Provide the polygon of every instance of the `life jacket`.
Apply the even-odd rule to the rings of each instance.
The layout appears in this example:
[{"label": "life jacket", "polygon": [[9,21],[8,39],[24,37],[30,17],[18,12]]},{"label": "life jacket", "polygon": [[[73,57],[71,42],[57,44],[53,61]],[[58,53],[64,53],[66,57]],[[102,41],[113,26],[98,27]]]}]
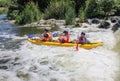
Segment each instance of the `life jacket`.
[{"label": "life jacket", "polygon": [[64,34],[66,35],[62,37],[62,42],[64,43],[68,43],[69,41],[70,36],[68,34]]},{"label": "life jacket", "polygon": [[88,41],[87,40],[85,36],[80,36],[79,38],[79,42],[80,44],[84,44]]},{"label": "life jacket", "polygon": [[48,35],[48,37],[44,37],[44,39],[42,40],[46,41],[50,41],[51,37],[51,33],[49,32],[44,33]]}]

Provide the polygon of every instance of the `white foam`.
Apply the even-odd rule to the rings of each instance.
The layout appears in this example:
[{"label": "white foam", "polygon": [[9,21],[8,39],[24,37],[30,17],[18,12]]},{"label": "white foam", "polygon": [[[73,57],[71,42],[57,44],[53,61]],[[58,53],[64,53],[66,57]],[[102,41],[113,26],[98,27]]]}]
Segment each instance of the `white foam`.
[{"label": "white foam", "polygon": [[[81,33],[81,31],[85,31],[87,36],[89,40],[94,42],[99,41],[103,42],[104,44],[103,46],[89,50],[83,49],[84,48],[79,48],[79,51],[75,51],[75,47],[58,47],[54,46],[36,45],[32,44],[26,40],[23,41],[19,49],[15,50],[1,50],[0,55],[2,59],[2,57],[6,58],[5,55],[14,59],[15,57],[20,58],[16,61],[13,62],[18,63],[20,64],[16,65],[11,65],[8,71],[2,70],[0,72],[3,74],[0,74],[0,80],[7,81],[115,81],[117,75],[116,74],[119,70],[119,59],[117,58],[118,54],[112,51],[111,50],[115,43],[115,38],[111,30],[106,30],[95,28],[97,29],[87,28],[86,29],[80,28],[75,28],[68,31],[73,31],[71,35],[71,39],[76,39],[77,37],[77,33]],[[15,37],[13,34],[13,38],[15,39],[19,38],[18,39],[21,37]],[[7,78],[4,78],[4,76],[7,76]]]}]

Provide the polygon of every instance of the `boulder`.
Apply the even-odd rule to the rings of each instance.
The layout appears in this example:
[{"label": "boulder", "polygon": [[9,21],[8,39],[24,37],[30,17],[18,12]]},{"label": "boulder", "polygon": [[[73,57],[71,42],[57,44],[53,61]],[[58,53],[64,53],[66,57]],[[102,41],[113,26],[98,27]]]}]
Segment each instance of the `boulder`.
[{"label": "boulder", "polygon": [[117,24],[113,25],[112,29],[114,32],[117,31],[120,27],[120,23],[115,23]]},{"label": "boulder", "polygon": [[118,20],[119,25],[120,24],[120,20]]},{"label": "boulder", "polygon": [[99,19],[92,19],[91,23],[94,24],[99,24],[100,23]]},{"label": "boulder", "polygon": [[103,21],[103,23],[102,21],[98,27],[99,28],[103,28],[107,29],[110,28],[110,23],[105,21]]},{"label": "boulder", "polygon": [[116,18],[110,18],[111,22],[112,23],[116,23],[117,22]]}]

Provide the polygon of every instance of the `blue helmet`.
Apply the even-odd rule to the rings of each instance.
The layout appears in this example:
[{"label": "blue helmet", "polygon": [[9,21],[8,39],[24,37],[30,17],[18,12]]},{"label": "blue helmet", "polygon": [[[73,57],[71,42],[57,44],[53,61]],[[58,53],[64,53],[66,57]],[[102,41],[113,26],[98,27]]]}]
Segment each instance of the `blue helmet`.
[{"label": "blue helmet", "polygon": [[81,35],[85,35],[85,32],[81,32]]}]

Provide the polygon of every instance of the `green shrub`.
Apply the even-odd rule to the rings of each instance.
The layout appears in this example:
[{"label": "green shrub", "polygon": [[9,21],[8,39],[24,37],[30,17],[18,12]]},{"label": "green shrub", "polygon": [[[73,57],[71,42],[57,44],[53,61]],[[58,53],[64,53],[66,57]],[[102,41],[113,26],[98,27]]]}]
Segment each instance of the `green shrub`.
[{"label": "green shrub", "polygon": [[38,21],[39,20],[41,15],[40,14],[38,7],[32,2],[28,3],[24,9],[16,18],[16,24],[25,24],[30,23],[36,21]]},{"label": "green shrub", "polygon": [[89,18],[93,17],[97,15],[97,9],[98,11],[97,7],[98,9],[97,5],[96,0],[87,0],[86,2],[85,13],[85,17],[88,18]]},{"label": "green shrub", "polygon": [[115,15],[120,15],[120,1],[119,0],[115,0],[115,5],[114,9],[116,10],[115,13]]},{"label": "green shrub", "polygon": [[99,2],[100,4],[101,9],[104,13],[105,16],[107,16],[114,12],[114,7],[115,3],[114,0],[103,0]]},{"label": "green shrub", "polygon": [[0,7],[6,7],[10,6],[11,2],[11,0],[0,0]]},{"label": "green shrub", "polygon": [[10,6],[8,9],[7,15],[8,19],[13,20],[17,19],[16,18],[19,14],[21,10],[22,10],[24,9],[16,6]]},{"label": "green shrub", "polygon": [[80,22],[84,22],[86,18],[84,9],[82,8],[80,8],[78,16],[80,18]]},{"label": "green shrub", "polygon": [[69,0],[72,1],[73,5],[74,4],[76,16],[78,17],[79,16],[79,12],[80,8],[86,7],[85,6],[85,4],[86,0]]},{"label": "green shrub", "polygon": [[65,16],[66,23],[67,25],[70,24],[74,24],[75,18],[76,17],[74,8],[72,7],[68,7],[70,8],[66,11]]},{"label": "green shrub", "polygon": [[69,0],[63,1],[65,0],[55,1],[57,0],[52,0],[45,11],[45,17],[43,18],[48,19],[52,18],[59,19],[65,19],[65,14],[67,10],[68,8],[69,10],[69,3],[70,1]]}]

